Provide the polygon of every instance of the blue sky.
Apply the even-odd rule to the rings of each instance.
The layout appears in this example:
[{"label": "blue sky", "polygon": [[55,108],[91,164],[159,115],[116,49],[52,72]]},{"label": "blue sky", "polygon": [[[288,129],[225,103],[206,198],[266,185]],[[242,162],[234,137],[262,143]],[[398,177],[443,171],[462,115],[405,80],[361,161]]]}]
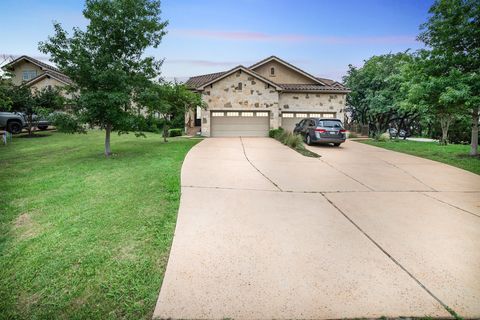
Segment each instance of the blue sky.
[{"label": "blue sky", "polygon": [[[163,0],[162,5],[162,18],[169,21],[168,32],[158,49],[148,49],[147,54],[166,59],[161,74],[167,78],[177,77],[183,79],[189,76],[226,70],[240,64],[247,66],[270,55],[276,55],[315,75],[340,80],[347,69],[348,64],[361,65],[363,60],[373,55],[419,48],[423,46],[415,40],[420,24],[426,20],[433,0],[374,0],[338,1],[229,0],[217,1]],[[84,27],[87,22],[82,16],[83,0],[0,0],[0,54],[20,55],[25,54],[44,59],[48,58],[38,51],[37,44],[53,32],[52,21],[59,21],[69,30],[74,26]]]}]

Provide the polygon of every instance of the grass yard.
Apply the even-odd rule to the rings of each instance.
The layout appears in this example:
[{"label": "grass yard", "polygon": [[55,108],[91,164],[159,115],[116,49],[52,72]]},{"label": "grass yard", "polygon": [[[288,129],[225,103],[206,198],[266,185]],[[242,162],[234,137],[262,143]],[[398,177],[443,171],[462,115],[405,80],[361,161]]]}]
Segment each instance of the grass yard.
[{"label": "grass yard", "polygon": [[451,144],[443,147],[436,142],[428,142],[406,141],[402,140],[396,141],[390,141],[384,142],[372,140],[357,140],[360,142],[383,148],[429,159],[448,164],[480,175],[480,157],[475,157],[467,156],[471,146],[465,145]]},{"label": "grass yard", "polygon": [[0,319],[151,319],[165,269],[172,240],[180,196],[180,169],[185,155],[199,140],[176,138],[165,144],[159,135],[148,134],[146,139],[132,135],[112,136],[112,150],[115,154],[110,160],[103,157],[103,132],[91,131],[86,135],[67,135],[53,132],[47,137],[28,139],[16,138],[7,146],[0,145]]}]

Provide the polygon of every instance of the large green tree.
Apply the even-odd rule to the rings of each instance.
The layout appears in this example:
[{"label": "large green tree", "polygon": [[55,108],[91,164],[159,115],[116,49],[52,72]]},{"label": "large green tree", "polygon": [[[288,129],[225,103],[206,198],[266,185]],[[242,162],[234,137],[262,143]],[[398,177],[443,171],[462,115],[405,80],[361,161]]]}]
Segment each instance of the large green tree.
[{"label": "large green tree", "polygon": [[362,124],[368,124],[374,136],[381,134],[392,124],[402,124],[402,126],[407,127],[407,120],[415,117],[419,113],[413,106],[404,104],[405,94],[402,88],[404,80],[401,74],[401,70],[412,61],[412,56],[407,52],[402,53],[379,55],[366,60],[363,66],[359,68],[350,65],[347,74],[343,80],[345,85],[352,91],[347,97],[347,104],[352,111],[356,121]]},{"label": "large green tree", "polygon": [[160,0],[87,0],[83,14],[89,23],[85,31],[75,27],[71,36],[58,23],[54,24],[55,34],[38,46],[40,50],[51,55],[52,59],[62,71],[72,79],[74,83],[72,90],[75,94],[73,113],[79,121],[105,129],[105,153],[107,157],[111,155],[110,136],[112,131],[125,132],[138,130],[138,120],[142,114],[141,106],[135,101],[149,81],[158,76],[162,61],[157,61],[152,57],[143,56],[147,47],[157,47],[165,34],[166,22],[161,20]]},{"label": "large green tree", "polygon": [[[460,75],[455,77],[457,81],[461,81],[463,88],[460,92],[449,92],[447,101],[464,101],[463,105],[469,108],[472,122],[470,155],[478,155],[478,133],[480,98],[480,0],[436,0],[430,9],[430,16],[427,22],[421,26],[422,32],[418,38],[428,46],[430,58],[448,68],[450,73]],[[463,93],[467,95],[460,96]]]}]

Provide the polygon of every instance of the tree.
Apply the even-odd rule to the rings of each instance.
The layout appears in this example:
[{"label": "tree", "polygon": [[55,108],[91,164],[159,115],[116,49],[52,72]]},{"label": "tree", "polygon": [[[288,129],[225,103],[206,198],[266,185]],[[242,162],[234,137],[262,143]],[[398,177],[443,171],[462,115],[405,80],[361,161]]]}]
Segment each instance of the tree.
[{"label": "tree", "polygon": [[139,121],[142,112],[140,104],[135,101],[150,80],[158,76],[162,61],[157,61],[152,57],[144,57],[144,50],[149,47],[157,47],[165,34],[166,22],[162,22],[160,16],[160,0],[87,0],[83,14],[89,23],[85,31],[75,27],[71,36],[58,23],[54,24],[55,34],[46,41],[39,44],[40,51],[51,55],[53,61],[74,83],[72,90],[75,94],[73,112],[79,121],[105,129],[105,156],[111,156],[110,137],[112,131],[124,132],[135,131],[139,128]]},{"label": "tree", "polygon": [[[422,32],[418,38],[431,48],[430,54],[433,60],[439,60],[453,72],[459,72],[462,76],[457,78],[462,82],[463,89],[456,93],[448,92],[449,97],[455,96],[455,101],[464,100],[464,105],[470,109],[472,123],[471,136],[471,146],[470,155],[478,155],[478,135],[480,96],[480,2],[477,0],[436,0],[429,11],[431,15],[426,23],[421,26]],[[468,96],[463,96],[460,100],[458,95],[469,91]]]},{"label": "tree", "polygon": [[11,96],[11,92],[13,88],[13,85],[10,78],[4,75],[0,74],[0,111],[8,111],[11,109],[13,102]]},{"label": "tree", "polygon": [[354,117],[362,124],[368,124],[374,136],[378,136],[392,125],[402,126],[406,128],[411,119],[415,119],[418,115],[418,111],[412,105],[404,104],[405,94],[401,89],[405,80],[401,77],[401,71],[404,66],[409,64],[412,60],[411,55],[407,52],[393,54],[387,54],[378,56],[374,56],[367,60],[361,68],[357,68],[351,65],[347,74],[343,79],[346,86],[352,91],[347,97],[347,104],[353,112]]},{"label": "tree", "polygon": [[58,89],[51,87],[46,87],[41,90],[36,91],[32,93],[31,89],[25,86],[17,86],[11,85],[7,94],[11,102],[11,110],[13,111],[22,113],[27,125],[28,136],[32,136],[34,133],[34,128],[38,127],[39,122],[48,118],[52,112],[62,110],[64,106],[64,99],[61,93]]},{"label": "tree", "polygon": [[144,92],[141,93],[139,97],[139,103],[146,108],[148,115],[156,119],[160,119],[163,133],[164,141],[167,142],[168,130],[171,126],[172,121],[174,117],[179,115],[184,116],[187,111],[198,106],[204,107],[204,103],[199,94],[189,90],[182,84],[167,82],[163,82],[161,83],[151,83]]}]

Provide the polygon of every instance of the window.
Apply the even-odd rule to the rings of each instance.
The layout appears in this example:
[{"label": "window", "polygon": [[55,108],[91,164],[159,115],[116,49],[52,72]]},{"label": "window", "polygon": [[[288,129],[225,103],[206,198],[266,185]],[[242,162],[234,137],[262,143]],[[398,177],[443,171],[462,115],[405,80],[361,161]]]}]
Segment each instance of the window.
[{"label": "window", "polygon": [[227,112],[227,117],[235,117],[239,116],[239,112]]},{"label": "window", "polygon": [[325,121],[320,121],[319,124],[320,127],[339,128],[341,128],[341,123],[340,121],[330,120],[323,120]]},{"label": "window", "polygon": [[321,117],[326,118],[334,118],[334,114],[330,113],[325,113],[321,115],[323,116]]},{"label": "window", "polygon": [[296,116],[298,118],[306,118],[307,116],[307,114],[305,113],[297,113]]},{"label": "window", "polygon": [[198,119],[201,119],[201,112],[202,110],[200,106],[197,106],[196,109],[196,117],[194,118]]},{"label": "window", "polygon": [[24,81],[28,81],[36,77],[37,75],[37,74],[36,70],[24,70],[22,74],[22,78]]},{"label": "window", "polygon": [[253,117],[253,112],[242,112],[241,116],[244,117]]},{"label": "window", "polygon": [[294,114],[292,113],[282,113],[282,118],[293,118],[294,116]]},{"label": "window", "polygon": [[270,70],[270,75],[273,76],[275,75],[275,69],[272,67]]},{"label": "window", "polygon": [[224,113],[222,112],[212,112],[212,117],[223,117],[224,115]]},{"label": "window", "polygon": [[258,117],[268,117],[268,112],[257,112],[256,115]]},{"label": "window", "polygon": [[242,87],[243,85],[240,81],[238,84],[237,90],[242,90]]},{"label": "window", "polygon": [[321,116],[321,114],[317,113],[312,113],[311,112],[310,117],[315,118],[320,118]]}]

